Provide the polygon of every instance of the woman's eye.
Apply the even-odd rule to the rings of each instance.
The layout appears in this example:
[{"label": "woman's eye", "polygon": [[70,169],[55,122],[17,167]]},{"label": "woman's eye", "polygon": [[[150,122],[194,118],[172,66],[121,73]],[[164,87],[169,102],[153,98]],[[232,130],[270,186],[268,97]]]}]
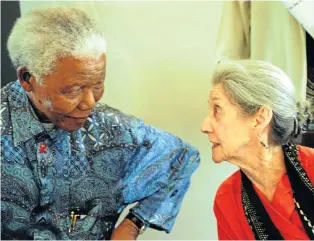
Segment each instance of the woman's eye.
[{"label": "woman's eye", "polygon": [[221,110],[219,106],[214,106],[214,113],[215,115],[219,113]]}]

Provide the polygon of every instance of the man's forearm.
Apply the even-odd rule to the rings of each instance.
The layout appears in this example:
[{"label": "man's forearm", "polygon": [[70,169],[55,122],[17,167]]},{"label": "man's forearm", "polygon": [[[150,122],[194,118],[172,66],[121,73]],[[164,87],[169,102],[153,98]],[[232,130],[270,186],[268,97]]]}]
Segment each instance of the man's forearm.
[{"label": "man's forearm", "polygon": [[111,240],[136,240],[139,234],[139,231],[137,227],[133,222],[128,219],[124,219],[118,227],[114,230],[112,235]]}]

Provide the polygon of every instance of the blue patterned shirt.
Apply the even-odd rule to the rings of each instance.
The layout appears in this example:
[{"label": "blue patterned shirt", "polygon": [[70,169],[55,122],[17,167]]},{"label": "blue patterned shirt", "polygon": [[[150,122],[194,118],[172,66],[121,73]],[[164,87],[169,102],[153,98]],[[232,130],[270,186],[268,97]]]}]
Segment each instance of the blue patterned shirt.
[{"label": "blue patterned shirt", "polygon": [[[47,132],[34,113],[26,94],[17,80],[1,89],[1,238],[30,239],[109,239],[120,214],[128,204],[137,203],[131,211],[153,228],[170,232],[190,182],[191,176],[199,164],[199,153],[195,148],[177,137],[146,124],[134,117],[124,114],[118,110],[102,104],[97,104],[83,127],[77,131],[71,132],[56,128]],[[73,219],[70,214],[72,210],[80,215],[72,229]]]}]

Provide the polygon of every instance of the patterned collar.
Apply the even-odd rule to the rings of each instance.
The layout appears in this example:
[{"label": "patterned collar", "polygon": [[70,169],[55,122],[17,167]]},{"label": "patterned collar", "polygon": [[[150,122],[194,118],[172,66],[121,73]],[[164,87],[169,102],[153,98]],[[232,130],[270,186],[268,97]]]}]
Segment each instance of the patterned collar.
[{"label": "patterned collar", "polygon": [[10,110],[10,114],[12,123],[13,139],[14,146],[18,145],[22,142],[24,142],[43,132],[44,128],[32,109],[32,107],[24,90],[18,80],[10,86],[8,93],[8,102]]}]

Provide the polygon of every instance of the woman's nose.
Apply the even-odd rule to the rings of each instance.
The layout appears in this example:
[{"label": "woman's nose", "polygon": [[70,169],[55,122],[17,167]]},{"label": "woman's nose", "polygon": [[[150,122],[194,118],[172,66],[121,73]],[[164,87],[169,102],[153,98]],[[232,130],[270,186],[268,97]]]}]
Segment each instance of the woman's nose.
[{"label": "woman's nose", "polygon": [[213,131],[212,129],[211,122],[209,116],[207,116],[203,121],[201,125],[201,128],[200,129],[202,133],[207,134],[212,132]]}]

